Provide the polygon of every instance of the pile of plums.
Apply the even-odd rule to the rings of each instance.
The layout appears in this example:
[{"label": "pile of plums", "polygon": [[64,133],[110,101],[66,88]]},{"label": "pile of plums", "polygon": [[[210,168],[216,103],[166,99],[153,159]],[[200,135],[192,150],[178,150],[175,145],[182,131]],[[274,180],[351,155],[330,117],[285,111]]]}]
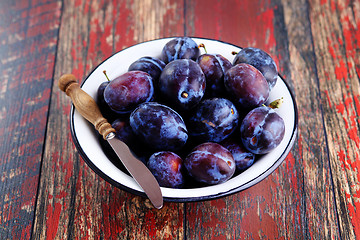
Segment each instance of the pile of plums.
[{"label": "pile of plums", "polygon": [[[145,56],[132,63],[126,73],[101,84],[98,89],[97,102],[103,114],[112,124],[118,138],[126,143],[136,156],[147,165],[158,181],[160,186],[175,188],[188,188],[222,183],[251,166],[259,155],[265,154],[279,145],[283,138],[285,130],[284,121],[276,112],[274,104],[266,105],[270,92],[276,83],[278,72],[274,60],[266,53],[260,49],[249,47],[238,52],[232,63],[220,54],[200,54],[200,47],[190,37],[177,37],[169,41],[163,48],[159,58]],[[117,158],[109,148],[106,141],[100,140],[111,160],[117,162],[117,166],[121,167]]]}]

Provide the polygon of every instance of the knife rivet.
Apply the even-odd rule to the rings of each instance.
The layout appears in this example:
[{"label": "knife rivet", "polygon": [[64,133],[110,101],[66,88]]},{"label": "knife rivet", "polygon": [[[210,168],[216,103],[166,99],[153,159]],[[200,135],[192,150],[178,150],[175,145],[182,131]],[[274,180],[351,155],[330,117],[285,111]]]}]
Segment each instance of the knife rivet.
[{"label": "knife rivet", "polygon": [[115,137],[115,133],[114,132],[110,132],[112,133],[109,133],[106,137],[107,140],[112,139]]}]

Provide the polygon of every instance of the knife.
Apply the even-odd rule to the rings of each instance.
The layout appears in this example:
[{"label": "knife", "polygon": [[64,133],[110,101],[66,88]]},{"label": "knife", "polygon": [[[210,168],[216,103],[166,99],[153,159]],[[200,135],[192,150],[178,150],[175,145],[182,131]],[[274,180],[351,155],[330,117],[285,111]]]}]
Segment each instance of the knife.
[{"label": "knife", "polygon": [[160,187],[156,179],[147,167],[133,155],[127,145],[114,136],[116,131],[106,119],[102,115],[94,99],[84,91],[80,87],[76,80],[75,76],[71,74],[63,74],[59,80],[59,88],[69,96],[78,112],[87,120],[93,124],[95,128],[111,146],[130,174],[137,183],[143,190],[155,208],[160,209],[163,205],[163,199]]}]

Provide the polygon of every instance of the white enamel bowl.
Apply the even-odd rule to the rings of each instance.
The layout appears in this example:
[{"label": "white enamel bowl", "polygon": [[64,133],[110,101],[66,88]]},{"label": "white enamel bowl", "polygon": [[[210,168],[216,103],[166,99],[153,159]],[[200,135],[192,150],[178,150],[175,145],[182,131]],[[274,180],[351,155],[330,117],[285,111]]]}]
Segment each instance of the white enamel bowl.
[{"label": "white enamel bowl", "polygon": [[[268,154],[262,156],[249,168],[245,171],[224,183],[218,185],[188,189],[174,189],[162,187],[161,190],[165,201],[180,202],[187,202],[213,199],[225,196],[241,191],[254,185],[264,179],[270,174],[283,162],[293,145],[297,134],[297,124],[298,118],[295,100],[288,86],[283,78],[278,77],[278,81],[270,93],[269,102],[282,97],[284,98],[284,104],[277,111],[280,116],[284,119],[285,125],[285,135],[280,145]],[[115,166],[108,158],[103,151],[94,130],[93,126],[89,123],[72,107],[70,118],[71,131],[74,142],[83,159],[97,174],[110,183],[117,187],[137,195],[145,196],[142,190],[131,177]],[[105,80],[103,71],[106,70],[110,80],[126,72],[131,63],[144,56],[149,56],[158,57],[163,47],[171,38],[166,38],[146,42],[135,45],[125,49],[115,54],[97,66],[83,82],[81,88],[95,99],[98,86]],[[215,40],[199,38],[193,38],[198,44],[204,43],[208,52],[221,54],[232,62],[234,57],[232,51],[241,51],[240,47],[227,43]]]}]

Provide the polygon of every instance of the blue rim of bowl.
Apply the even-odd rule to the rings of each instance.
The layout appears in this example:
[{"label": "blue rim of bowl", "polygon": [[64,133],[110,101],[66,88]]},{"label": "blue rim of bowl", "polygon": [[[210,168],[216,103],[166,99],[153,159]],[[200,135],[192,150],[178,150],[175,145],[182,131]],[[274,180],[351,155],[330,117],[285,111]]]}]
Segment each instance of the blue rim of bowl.
[{"label": "blue rim of bowl", "polygon": [[[163,197],[164,201],[169,202],[177,202],[181,203],[188,202],[194,202],[218,199],[227,196],[240,192],[247,189],[263,180],[279,167],[287,156],[294,145],[297,134],[298,128],[298,111],[296,102],[293,94],[288,84],[279,73],[279,77],[284,83],[289,92],[293,102],[294,112],[294,126],[290,140],[287,145],[285,149],[279,158],[265,171],[255,178],[237,187],[227,191],[216,194],[197,197],[182,198],[170,197]],[[70,113],[70,125],[71,135],[74,143],[81,156],[88,166],[98,175],[106,181],[116,187],[138,196],[147,198],[145,193],[128,187],[116,181],[109,177],[96,166],[90,159],[86,154],[82,148],[78,140],[74,127],[74,118],[75,108],[73,104]],[[81,84],[81,88],[92,73],[101,65],[110,58],[119,53],[127,49],[151,42],[161,40],[167,39],[171,40],[175,37],[170,37],[168,38],[163,38],[155,39],[139,43],[119,51],[113,54],[97,65],[86,77]],[[195,37],[190,37],[192,38],[208,40],[226,44],[231,45],[237,48],[242,48],[238,46],[230,43],[215,39]]]}]

